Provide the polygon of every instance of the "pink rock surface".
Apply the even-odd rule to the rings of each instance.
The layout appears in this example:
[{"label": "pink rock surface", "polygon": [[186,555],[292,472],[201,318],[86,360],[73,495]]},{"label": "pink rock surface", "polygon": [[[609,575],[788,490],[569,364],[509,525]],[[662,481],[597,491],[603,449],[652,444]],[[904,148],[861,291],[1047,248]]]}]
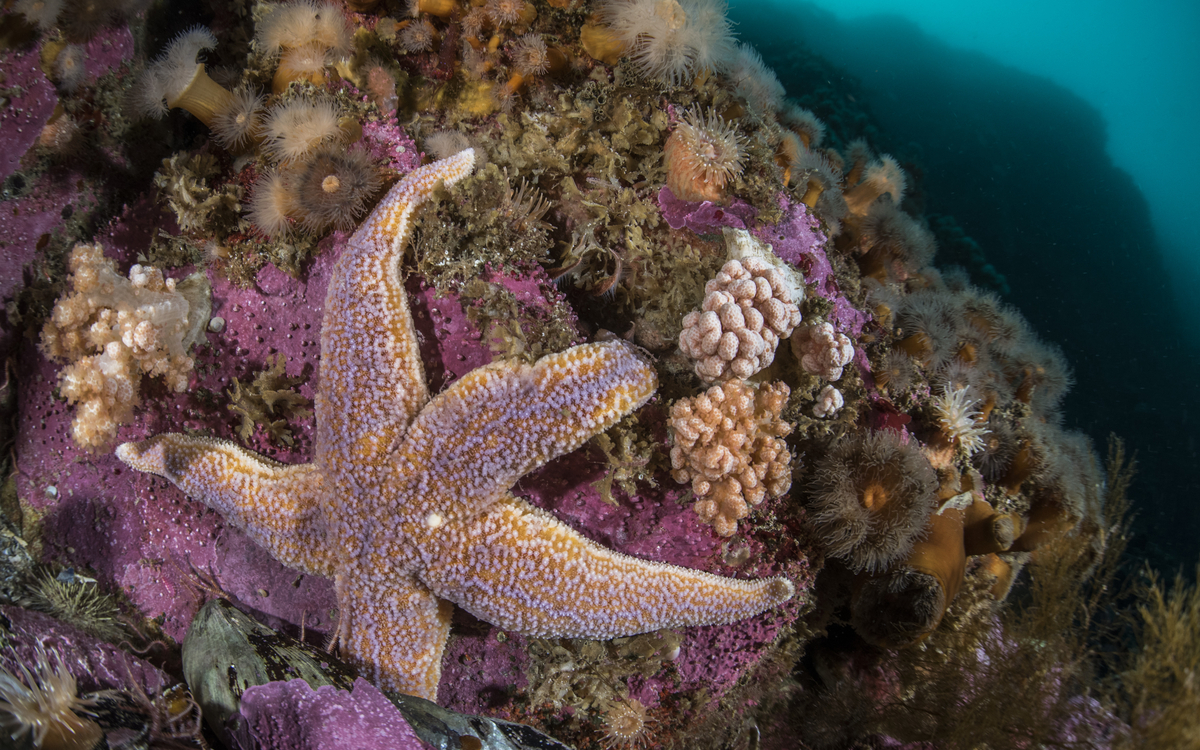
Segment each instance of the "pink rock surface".
[{"label": "pink rock surface", "polygon": [[242,696],[241,713],[248,720],[250,732],[262,750],[425,750],[430,746],[420,740],[395,706],[374,686],[359,677],[350,692],[327,685],[314,690],[302,679],[251,686]]},{"label": "pink rock surface", "polygon": [[0,606],[0,614],[11,628],[6,635],[7,648],[0,650],[0,667],[17,674],[18,663],[30,667],[35,663],[39,651],[60,657],[62,663],[75,678],[80,693],[137,687],[151,695],[176,683],[170,676],[149,663],[47,615],[11,606]]},{"label": "pink rock surface", "polygon": [[757,210],[743,200],[735,198],[730,201],[728,206],[721,206],[709,201],[688,201],[677,198],[668,187],[663,186],[658,193],[658,203],[663,216],[671,228],[676,229],[686,228],[698,234],[718,233],[725,226],[743,230],[752,225],[757,214]]},{"label": "pink rock surface", "polygon": [[0,180],[6,178],[19,168],[22,157],[36,141],[41,130],[51,116],[58,101],[58,95],[40,67],[39,49],[35,47],[27,50],[7,50],[0,53],[0,68],[5,74],[4,87],[10,92],[8,100],[0,110]]}]

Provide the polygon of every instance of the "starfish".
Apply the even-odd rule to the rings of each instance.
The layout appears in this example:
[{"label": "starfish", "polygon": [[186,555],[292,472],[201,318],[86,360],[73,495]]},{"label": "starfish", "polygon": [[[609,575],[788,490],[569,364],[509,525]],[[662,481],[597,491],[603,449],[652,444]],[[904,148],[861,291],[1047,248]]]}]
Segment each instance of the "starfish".
[{"label": "starfish", "polygon": [[583,344],[527,365],[506,360],[478,368],[430,400],[399,265],[417,208],[441,185],[451,186],[472,172],[475,154],[471,149],[415,170],[398,183],[350,238],[333,271],[324,308],[313,463],[282,465],[222,440],[168,433],[117,447],[116,456],[135,469],[159,475],[218,512],[290,568],[333,578],[340,611],[336,635],[343,652],[381,687],[435,700],[453,604],[498,627],[537,636],[605,639],[671,627],[728,623],[760,613],[789,599],[795,589],[786,578],[740,580],[627,556],[600,546],[509,492],[520,477],[555,457],[570,452],[648,400],[657,388],[656,372],[637,349],[622,342]]}]

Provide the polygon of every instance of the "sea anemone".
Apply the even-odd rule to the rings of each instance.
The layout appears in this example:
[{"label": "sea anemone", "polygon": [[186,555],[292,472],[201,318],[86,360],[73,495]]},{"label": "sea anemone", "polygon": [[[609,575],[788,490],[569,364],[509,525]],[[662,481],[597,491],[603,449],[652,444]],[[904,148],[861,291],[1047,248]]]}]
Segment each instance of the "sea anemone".
[{"label": "sea anemone", "polygon": [[509,51],[509,55],[513,65],[523,76],[541,75],[549,69],[550,63],[548,49],[541,35],[537,33],[528,33],[516,40]]},{"label": "sea anemone", "polygon": [[196,61],[202,51],[213,49],[217,43],[215,36],[207,28],[196,26],[177,36],[141,76],[130,94],[134,107],[147,116],[162,117],[172,108],[183,108],[210,127],[217,114],[226,110],[233,102],[232,94],[209,77],[203,64]]},{"label": "sea anemone", "polygon": [[489,21],[486,12],[480,8],[473,8],[462,16],[460,23],[463,35],[468,38],[473,39],[477,39],[483,32]]},{"label": "sea anemone", "polygon": [[276,6],[261,19],[256,28],[255,40],[268,56],[280,55],[280,62],[272,83],[274,93],[282,93],[293,80],[308,80],[317,83],[324,81],[323,69],[330,55],[341,59],[350,53],[351,32],[341,8],[330,2],[319,3],[314,0],[302,0],[290,4]]},{"label": "sea anemone", "polygon": [[299,48],[309,44],[317,44],[340,55],[349,54],[351,33],[341,9],[332,2],[319,3],[314,0],[300,0],[289,4],[274,6],[257,25],[255,39],[269,56],[279,54],[282,50]]},{"label": "sea anemone", "polygon": [[906,187],[906,177],[896,160],[889,155],[882,155],[879,161],[867,166],[862,180],[845,190],[845,199],[851,213],[860,216],[865,215],[873,203],[883,195],[888,194],[897,206],[903,198]]},{"label": "sea anemone", "polygon": [[432,23],[426,19],[420,19],[411,23],[401,31],[398,37],[401,47],[406,51],[414,54],[431,50],[437,37],[437,33]]},{"label": "sea anemone", "polygon": [[710,68],[719,72],[728,70],[737,52],[722,0],[606,0],[600,7],[600,17],[622,43],[643,75],[667,84],[678,86],[689,80],[702,70]]},{"label": "sea anemone", "polygon": [[63,8],[64,0],[18,0],[13,6],[14,11],[21,14],[31,23],[35,25],[44,32],[53,28]]},{"label": "sea anemone", "polygon": [[903,337],[898,343],[898,347],[922,365],[936,369],[951,359],[956,352],[956,311],[952,296],[942,290],[925,290],[904,296],[896,316]]},{"label": "sea anemone", "polygon": [[1016,376],[1011,380],[1016,387],[1015,398],[1023,403],[1030,404],[1037,414],[1048,417],[1055,416],[1059,404],[1073,383],[1073,378],[1065,357],[1057,346],[1039,341],[1031,336],[1007,350]]},{"label": "sea anemone", "polygon": [[74,44],[68,44],[61,49],[54,62],[54,71],[60,90],[69,93],[74,92],[83,82],[87,73],[85,63],[84,51],[81,46]]},{"label": "sea anemone", "polygon": [[945,437],[951,444],[961,446],[970,456],[983,448],[983,439],[990,431],[978,422],[982,414],[975,406],[980,402],[973,395],[973,389],[969,386],[954,388],[947,384],[942,388],[942,393],[932,401],[932,406],[942,432]]},{"label": "sea anemone", "polygon": [[987,435],[983,436],[981,449],[973,456],[973,460],[984,478],[990,481],[998,481],[1006,474],[1019,448],[1017,440],[1011,427],[1003,420],[993,419]]},{"label": "sea anemone", "polygon": [[264,143],[263,150],[271,158],[286,164],[302,159],[324,145],[345,138],[340,125],[340,112],[332,101],[325,99],[312,100],[297,99],[272,109],[263,126]]},{"label": "sea anemone", "polygon": [[894,395],[903,393],[910,389],[916,381],[918,372],[912,358],[903,351],[895,350],[890,350],[884,357],[882,361],[874,370],[875,379],[878,385],[887,389],[889,393]]},{"label": "sea anemone", "polygon": [[37,144],[51,152],[54,158],[62,159],[74,156],[79,152],[84,140],[83,132],[78,123],[59,103],[47,122],[38,135]]},{"label": "sea anemone", "polygon": [[931,263],[936,252],[936,242],[933,234],[928,228],[891,203],[879,202],[870,205],[864,214],[857,216],[858,248],[862,255],[859,261],[863,274],[884,282],[889,279],[906,280],[914,273],[926,267]]},{"label": "sea anemone", "polygon": [[437,159],[445,159],[471,147],[471,142],[464,134],[450,130],[442,130],[432,134],[425,139],[425,148]]},{"label": "sea anemone", "polygon": [[310,43],[297,47],[288,49],[282,54],[273,79],[272,90],[277,93],[282,93],[289,83],[299,81],[321,86],[326,82],[325,68],[331,63],[329,49],[320,43]]},{"label": "sea anemone", "polygon": [[294,183],[294,213],[308,230],[316,233],[330,226],[346,230],[355,225],[370,199],[379,188],[380,178],[369,156],[361,150],[345,150],[323,149],[296,170],[288,180]]},{"label": "sea anemone", "polygon": [[736,125],[726,122],[714,113],[703,114],[693,109],[688,109],[668,139],[665,148],[667,171],[667,185],[675,196],[686,201],[708,200],[718,202],[725,198],[725,184],[742,173],[744,137],[738,132]]},{"label": "sea anemone", "polygon": [[653,721],[649,719],[646,706],[634,698],[611,701],[603,715],[603,744],[610,750],[621,748],[635,750],[644,746],[648,739],[648,725]]},{"label": "sea anemone", "polygon": [[272,171],[261,175],[254,184],[249,213],[249,218],[255,227],[270,238],[275,239],[285,236],[290,232],[291,224],[289,220],[295,212],[295,202],[284,177],[281,173]]},{"label": "sea anemone", "polygon": [[783,105],[785,90],[775,74],[764,62],[758,52],[751,47],[743,44],[739,45],[728,74],[736,93],[745,100],[752,110],[761,115],[771,115],[780,109]]},{"label": "sea anemone", "polygon": [[882,575],[863,580],[854,592],[851,604],[851,624],[863,639],[878,647],[892,649],[901,648],[921,640],[934,630],[960,589],[965,571],[966,557],[964,547],[964,511],[952,508],[930,516],[927,534],[915,543],[902,564]]},{"label": "sea anemone", "polygon": [[813,149],[819,147],[823,141],[826,129],[824,124],[814,113],[809,110],[794,104],[789,104],[780,113],[780,120],[782,124],[800,138],[807,149]]},{"label": "sea anemone", "polygon": [[19,740],[31,732],[34,748],[93,748],[104,738],[104,733],[96,723],[77,714],[75,710],[86,710],[87,704],[78,698],[76,680],[63,663],[60,655],[56,652],[47,653],[39,648],[36,652],[35,661],[31,668],[22,663],[18,664],[19,676],[0,667],[0,723],[10,734],[11,740]]},{"label": "sea anemone", "polygon": [[227,108],[216,114],[212,122],[213,137],[226,150],[247,145],[261,134],[264,98],[251,88],[244,86],[235,90],[232,94],[232,100]]},{"label": "sea anemone", "polygon": [[898,433],[889,429],[866,435],[841,439],[819,462],[809,492],[809,514],[829,554],[844,560],[854,572],[881,570],[907,556],[936,506],[937,477],[928,462],[914,443],[902,441]]},{"label": "sea anemone", "polygon": [[488,0],[484,7],[487,14],[496,25],[513,24],[520,20],[522,16],[526,11],[526,3],[522,0]]}]

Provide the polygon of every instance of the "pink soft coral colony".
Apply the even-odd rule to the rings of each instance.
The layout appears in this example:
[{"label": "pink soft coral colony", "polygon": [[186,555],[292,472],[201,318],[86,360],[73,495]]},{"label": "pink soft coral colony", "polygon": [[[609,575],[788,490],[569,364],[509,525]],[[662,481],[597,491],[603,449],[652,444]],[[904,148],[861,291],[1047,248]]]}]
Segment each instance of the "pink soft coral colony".
[{"label": "pink soft coral colony", "polygon": [[[882,669],[890,687],[855,696],[865,702],[920,688],[878,658],[880,648],[930,643],[975,616],[979,632],[998,633],[994,611],[1033,550],[1058,534],[1098,534],[1098,464],[1087,440],[1057,426],[1066,365],[993,296],[947,284],[931,265],[929,232],[900,208],[906,181],[895,161],[858,140],[834,152],[816,115],[786,103],[778,80],[750,48],[737,46],[719,0],[543,0],[296,3],[275,6],[258,25],[235,13],[179,35],[155,61],[136,59],[133,41],[147,35],[137,2],[89,25],[50,0],[16,3],[3,19],[41,51],[0,51],[14,97],[0,114],[0,169],[17,194],[0,214],[0,291],[10,311],[0,330],[0,408],[19,402],[9,475],[17,502],[0,502],[0,621],[42,623],[17,612],[31,605],[97,636],[95,617],[35,595],[57,573],[106,593],[129,639],[105,636],[115,644],[154,643],[168,672],[200,604],[218,595],[282,631],[325,643],[364,677],[351,694],[293,683],[251,689],[242,710],[262,746],[330,746],[332,736],[406,734],[379,689],[424,697],[453,709],[531,724],[579,747],[742,747],[761,731],[765,748],[823,742],[786,712],[829,712],[800,658],[814,652],[815,671],[846,685]],[[823,457],[876,431],[893,433],[938,485],[912,554],[865,579],[807,517]],[[894,525],[888,510],[907,469],[866,469],[835,468],[846,489],[820,506],[849,503],[876,538]],[[727,136],[721,155],[693,148],[686,176],[661,152],[684,113]],[[28,624],[12,635],[19,648],[0,677],[0,727],[33,726],[10,710],[21,656],[63,641]],[[304,717],[313,704],[329,715],[358,711],[360,724],[281,727],[279,716]],[[717,169],[722,183],[685,201],[665,186],[703,178]],[[873,585],[889,605],[869,627],[852,620]],[[65,78],[55,57],[75,54],[86,44],[87,75]],[[998,520],[1012,533],[981,546],[977,525]],[[943,391],[971,406],[951,421],[933,394]],[[243,70],[206,73],[204,49]],[[96,689],[122,687],[108,671],[79,683]],[[848,655],[821,638],[841,631],[855,639]],[[863,733],[895,734],[881,719]]]}]

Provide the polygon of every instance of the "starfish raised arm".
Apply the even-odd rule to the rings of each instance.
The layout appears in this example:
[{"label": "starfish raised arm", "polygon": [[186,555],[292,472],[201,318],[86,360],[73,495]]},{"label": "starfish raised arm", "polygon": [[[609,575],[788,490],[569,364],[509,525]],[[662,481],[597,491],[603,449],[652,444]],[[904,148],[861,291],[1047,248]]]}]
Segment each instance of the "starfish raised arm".
[{"label": "starfish raised arm", "polygon": [[317,462],[327,466],[367,472],[398,444],[401,434],[428,399],[419,347],[398,265],[416,210],[442,183],[448,187],[470,174],[475,157],[469,148],[453,157],[415,169],[394,186],[353,235],[334,269],[327,290],[321,335],[320,386],[315,398]]},{"label": "starfish raised arm", "polygon": [[739,580],[624,555],[594,543],[545,512],[509,495],[480,515],[450,524],[429,538],[429,565],[417,575],[435,594],[458,605],[483,620],[520,633],[537,636],[604,639],[675,627],[724,624],[758,614],[791,599],[795,587],[785,578]]},{"label": "starfish raised arm", "polygon": [[135,443],[124,443],[117,448],[116,455],[131,468],[166,478],[188,495],[214,509],[285,565],[313,575],[330,576],[335,572],[332,554],[326,536],[325,521],[319,503],[327,487],[322,473],[314,464],[288,465],[275,462],[241,448],[228,441],[166,433]]},{"label": "starfish raised arm", "polygon": [[402,492],[416,504],[409,512],[421,522],[434,527],[455,518],[476,514],[504,495],[523,475],[554,458],[569,453],[647,401],[657,389],[657,373],[631,345],[616,341],[582,345],[541,358],[533,366],[504,362],[473,370],[429,403],[413,423],[394,461],[405,487]]}]

